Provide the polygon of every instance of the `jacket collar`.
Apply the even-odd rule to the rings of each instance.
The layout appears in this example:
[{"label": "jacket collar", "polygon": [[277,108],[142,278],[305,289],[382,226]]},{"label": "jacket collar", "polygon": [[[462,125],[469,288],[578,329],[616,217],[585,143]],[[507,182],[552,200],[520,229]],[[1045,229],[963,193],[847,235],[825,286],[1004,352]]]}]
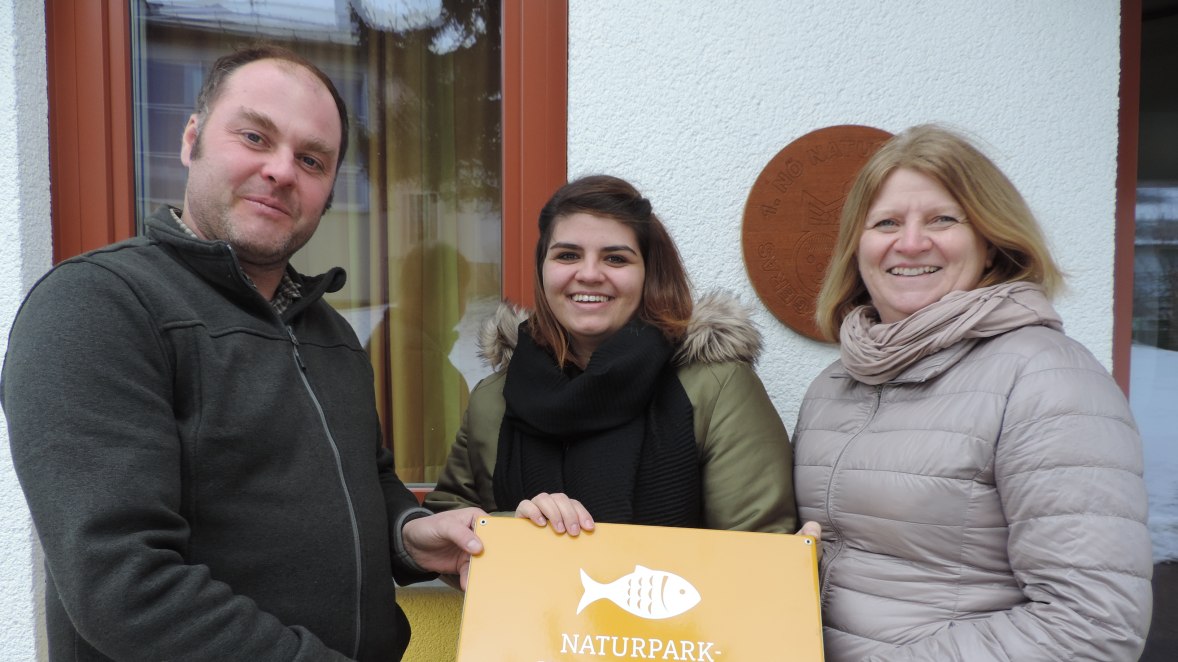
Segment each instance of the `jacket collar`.
[{"label": "jacket collar", "polygon": [[[915,362],[899,374],[883,383],[888,384],[904,384],[923,383],[937,378],[965,358],[973,348],[982,339],[974,338],[962,340],[929,356],[923,357]],[[830,375],[835,378],[855,379],[839,361],[839,371]]]},{"label": "jacket collar", "polygon": [[[737,361],[755,364],[762,351],[762,337],[751,318],[750,310],[732,295],[721,292],[712,292],[703,296],[694,304],[692,314],[684,338],[678,346],[673,360],[677,366],[696,363],[718,363]],[[507,367],[518,340],[518,326],[529,317],[529,311],[504,301],[492,317],[484,322],[479,334],[479,355],[492,369],[497,371]]]},{"label": "jacket collar", "polygon": [[[149,216],[144,226],[147,238],[161,245],[180,262],[227,297],[246,307],[264,306],[273,313],[269,304],[250,283],[241,267],[231,246],[225,241],[207,241],[189,237],[178,228],[171,216],[172,212],[180,215],[180,210],[164,205]],[[288,320],[327,293],[339,291],[346,282],[346,272],[338,266],[321,275],[309,277],[301,275],[288,265],[287,269],[292,279],[301,284],[302,296],[295,300],[282,316]]]}]

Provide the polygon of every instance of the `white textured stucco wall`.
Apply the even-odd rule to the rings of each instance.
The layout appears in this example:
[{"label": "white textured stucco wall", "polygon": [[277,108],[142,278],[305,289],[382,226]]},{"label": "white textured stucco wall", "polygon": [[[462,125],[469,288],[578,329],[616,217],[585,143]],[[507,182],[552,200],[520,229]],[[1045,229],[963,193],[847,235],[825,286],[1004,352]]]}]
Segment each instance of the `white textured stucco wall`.
[{"label": "white textured stucco wall", "polygon": [[726,3],[697,0],[569,0],[569,175],[605,172],[628,178],[649,196],[678,243],[698,291],[726,287],[757,306],[768,349],[757,369],[791,430],[808,381],[836,356],[833,349],[799,336],[777,321],[757,297],[746,276],[741,247],[741,220],[747,195],[759,172],[780,149],[813,129],[842,124],[864,124],[895,132],[914,124],[937,120],[971,133],[1020,189],[1044,226],[1055,255],[1069,275],[1069,291],[1056,301],[1068,333],[1089,347],[1106,366],[1111,366],[1112,280],[1119,65],[1119,3],[1115,0],[1025,1],[923,0],[790,2],[754,0]]},{"label": "white textured stucco wall", "polygon": [[[51,263],[47,111],[44,21],[44,3],[19,0],[0,0],[0,153],[6,156],[0,160],[0,263],[0,352],[7,347],[8,331],[24,292]],[[12,467],[6,426],[0,413],[0,660],[15,661],[45,659],[40,612],[42,571],[39,552],[25,502]]]}]

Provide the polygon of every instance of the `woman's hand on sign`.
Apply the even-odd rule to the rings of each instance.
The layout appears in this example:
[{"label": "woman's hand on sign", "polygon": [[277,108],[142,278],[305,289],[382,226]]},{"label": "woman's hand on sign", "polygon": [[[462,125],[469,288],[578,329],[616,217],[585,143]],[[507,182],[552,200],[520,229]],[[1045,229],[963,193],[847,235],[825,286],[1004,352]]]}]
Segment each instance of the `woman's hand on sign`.
[{"label": "woman's hand on sign", "polygon": [[578,535],[582,530],[591,531],[595,525],[591,516],[581,503],[563,493],[541,493],[531,499],[522,500],[516,509],[515,516],[519,518],[528,519],[540,527],[550,523],[553,529],[559,533],[567,533],[572,536]]},{"label": "woman's hand on sign", "polygon": [[807,521],[797,533],[797,535],[813,536],[816,540],[818,558],[821,559],[822,552],[821,539],[821,526],[818,522],[812,521]]}]

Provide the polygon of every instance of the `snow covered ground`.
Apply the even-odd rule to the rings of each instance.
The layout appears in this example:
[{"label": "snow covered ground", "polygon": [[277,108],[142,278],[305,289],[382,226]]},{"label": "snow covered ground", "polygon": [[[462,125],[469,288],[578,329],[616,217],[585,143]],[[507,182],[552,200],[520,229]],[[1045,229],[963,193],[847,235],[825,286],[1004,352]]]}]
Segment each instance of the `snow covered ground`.
[{"label": "snow covered ground", "polygon": [[1133,344],[1131,353],[1130,403],[1140,429],[1144,446],[1146,484],[1150,501],[1149,520],[1155,562],[1178,560],[1178,352],[1165,350],[1150,346]]}]

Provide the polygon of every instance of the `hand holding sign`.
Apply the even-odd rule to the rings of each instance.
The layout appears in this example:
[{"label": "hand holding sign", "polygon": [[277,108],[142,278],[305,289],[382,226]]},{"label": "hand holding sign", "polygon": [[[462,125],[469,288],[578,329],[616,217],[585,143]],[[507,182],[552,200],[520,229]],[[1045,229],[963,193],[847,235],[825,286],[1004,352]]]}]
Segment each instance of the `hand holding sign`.
[{"label": "hand holding sign", "polygon": [[516,518],[528,519],[540,527],[549,522],[556,533],[567,533],[572,536],[577,536],[581,530],[592,531],[595,525],[591,516],[579,501],[561,493],[540,493],[535,498],[522,500],[516,510]]}]

